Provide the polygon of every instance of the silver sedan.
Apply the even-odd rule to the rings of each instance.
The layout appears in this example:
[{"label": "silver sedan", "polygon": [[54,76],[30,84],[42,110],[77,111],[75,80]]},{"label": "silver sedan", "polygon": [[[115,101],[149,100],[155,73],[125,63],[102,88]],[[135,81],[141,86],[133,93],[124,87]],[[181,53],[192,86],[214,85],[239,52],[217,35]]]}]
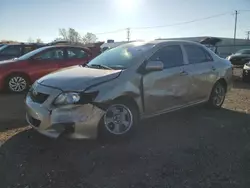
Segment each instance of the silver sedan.
[{"label": "silver sedan", "polygon": [[229,61],[221,58],[205,47],[197,43],[185,41],[153,41],[151,42],[136,42],[123,45],[109,50],[92,60],[84,67],[80,65],[63,69],[45,76],[35,82],[27,95],[25,103],[27,111],[26,118],[29,124],[40,133],[55,138],[62,134],[72,138],[84,138],[93,139],[100,135],[109,138],[117,138],[130,135],[141,119],[152,117],[169,112],[203,103],[205,103],[214,108],[220,108],[224,101],[226,93],[231,88],[232,72],[232,67]]}]

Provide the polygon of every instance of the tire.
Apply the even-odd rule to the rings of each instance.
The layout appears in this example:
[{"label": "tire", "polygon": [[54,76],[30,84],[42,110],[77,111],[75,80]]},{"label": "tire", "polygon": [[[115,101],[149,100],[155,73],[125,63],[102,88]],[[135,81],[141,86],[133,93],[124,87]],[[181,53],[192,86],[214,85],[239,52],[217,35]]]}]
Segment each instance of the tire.
[{"label": "tire", "polygon": [[208,106],[214,109],[220,109],[222,105],[224,102],[226,94],[226,87],[222,82],[218,81],[219,82],[216,82],[212,89],[208,103]]},{"label": "tire", "polygon": [[[135,130],[139,121],[139,117],[137,108],[134,104],[128,101],[124,100],[117,100],[110,104],[100,122],[99,127],[99,132],[98,137],[102,139],[109,140],[119,139],[126,138],[130,137]],[[113,111],[117,111],[116,115]],[[117,122],[116,126],[115,122]]]},{"label": "tire", "polygon": [[28,78],[27,77],[27,76],[19,74],[14,74],[10,76],[6,79],[6,88],[9,92],[16,93],[21,93],[25,91],[27,91],[28,87],[29,87],[29,83],[30,83]]},{"label": "tire", "polygon": [[249,80],[245,74],[243,69],[242,80],[244,82],[249,82]]}]

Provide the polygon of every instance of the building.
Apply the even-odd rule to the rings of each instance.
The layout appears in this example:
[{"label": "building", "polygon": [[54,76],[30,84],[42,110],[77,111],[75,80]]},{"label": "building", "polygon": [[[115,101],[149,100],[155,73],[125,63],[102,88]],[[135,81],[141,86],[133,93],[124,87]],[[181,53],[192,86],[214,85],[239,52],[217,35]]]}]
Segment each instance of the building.
[{"label": "building", "polygon": [[[232,38],[230,38],[216,37],[220,39],[220,42],[216,43],[215,47],[217,48],[216,50],[217,54],[224,58],[233,53],[241,49],[250,49],[250,40],[244,39],[236,39],[235,42],[235,47],[234,44],[234,39]],[[175,38],[165,38],[155,39],[158,40],[186,40],[195,42],[199,42],[199,43],[206,38],[210,38],[207,36],[202,36],[200,37],[193,37]],[[104,48],[103,47],[113,48],[123,44],[129,43],[128,41],[118,42],[114,42],[112,39],[111,41],[113,42],[109,43],[105,43],[100,47]],[[213,39],[214,37],[209,37]],[[133,42],[135,41],[131,41],[129,42]]]}]

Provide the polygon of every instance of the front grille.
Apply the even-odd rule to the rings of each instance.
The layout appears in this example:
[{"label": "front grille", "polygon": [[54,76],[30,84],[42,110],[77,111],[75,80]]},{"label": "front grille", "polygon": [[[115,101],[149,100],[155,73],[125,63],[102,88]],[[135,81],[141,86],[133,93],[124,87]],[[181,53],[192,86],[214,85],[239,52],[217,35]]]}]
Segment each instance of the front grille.
[{"label": "front grille", "polygon": [[38,92],[34,93],[32,89],[30,92],[30,96],[32,100],[33,101],[37,103],[41,104],[45,102],[49,96],[50,95]]},{"label": "front grille", "polygon": [[27,118],[30,124],[36,127],[40,127],[39,126],[41,122],[40,120],[34,118],[27,114]]}]

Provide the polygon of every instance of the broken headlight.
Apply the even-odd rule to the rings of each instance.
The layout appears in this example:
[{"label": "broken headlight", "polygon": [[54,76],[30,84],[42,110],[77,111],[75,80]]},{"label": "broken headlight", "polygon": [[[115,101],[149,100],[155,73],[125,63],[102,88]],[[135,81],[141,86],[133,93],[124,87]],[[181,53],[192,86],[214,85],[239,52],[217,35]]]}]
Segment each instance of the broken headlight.
[{"label": "broken headlight", "polygon": [[80,94],[75,92],[69,92],[65,93],[61,93],[60,95],[58,95],[54,102],[54,105],[59,105],[57,106],[62,105],[75,104],[79,102],[80,100]]}]

